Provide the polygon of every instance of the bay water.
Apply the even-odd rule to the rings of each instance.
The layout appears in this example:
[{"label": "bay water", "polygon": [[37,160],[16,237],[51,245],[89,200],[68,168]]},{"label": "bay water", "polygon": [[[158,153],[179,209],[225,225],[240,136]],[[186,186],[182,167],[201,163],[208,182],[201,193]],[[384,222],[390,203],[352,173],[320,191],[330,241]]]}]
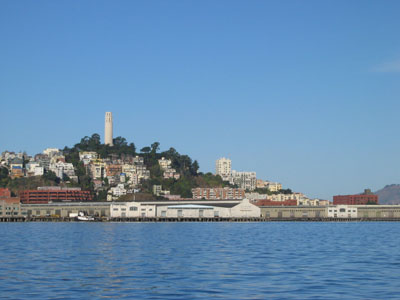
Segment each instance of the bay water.
[{"label": "bay water", "polygon": [[0,299],[400,299],[400,223],[390,222],[310,223],[306,222],[274,222],[270,223],[0,223]]}]

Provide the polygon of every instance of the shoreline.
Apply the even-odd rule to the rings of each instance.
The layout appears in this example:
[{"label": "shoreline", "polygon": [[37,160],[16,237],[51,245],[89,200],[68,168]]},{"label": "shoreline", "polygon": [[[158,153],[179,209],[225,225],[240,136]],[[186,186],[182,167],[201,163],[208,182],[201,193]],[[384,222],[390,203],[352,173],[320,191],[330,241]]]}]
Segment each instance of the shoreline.
[{"label": "shoreline", "polygon": [[344,222],[400,222],[400,218],[261,218],[263,217],[257,218],[137,218],[109,218],[111,219],[103,218],[104,219],[99,218],[92,221],[78,221],[74,218],[58,218],[48,217],[34,218],[14,217],[4,218],[0,218],[0,223],[24,223],[33,222],[38,223],[53,222],[61,223],[59,222],[68,223],[72,222],[79,223],[176,223],[183,222],[188,223],[192,222],[204,223],[202,222],[211,223],[219,222],[232,223],[239,223],[280,222],[323,222],[327,223]]}]

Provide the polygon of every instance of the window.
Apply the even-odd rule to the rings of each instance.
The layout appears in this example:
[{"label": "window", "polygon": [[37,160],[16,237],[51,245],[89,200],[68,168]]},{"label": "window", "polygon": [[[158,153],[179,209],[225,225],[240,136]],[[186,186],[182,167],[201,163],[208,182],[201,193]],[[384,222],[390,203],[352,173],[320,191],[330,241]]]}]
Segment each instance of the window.
[{"label": "window", "polygon": [[214,211],[214,217],[219,217],[219,211]]},{"label": "window", "polygon": [[118,208],[113,208],[113,211],[118,211]]},{"label": "window", "polygon": [[161,215],[162,217],[166,217],[166,211],[161,211]]},{"label": "window", "polygon": [[121,211],[126,211],[126,208],[121,208]]},{"label": "window", "polygon": [[346,209],[344,208],[342,208],[338,211],[342,212],[346,212]]},{"label": "window", "polygon": [[199,217],[203,217],[204,215],[204,210],[199,210]]},{"label": "window", "polygon": [[183,214],[182,210],[178,210],[177,212],[177,216],[180,217],[184,216],[183,215]]}]

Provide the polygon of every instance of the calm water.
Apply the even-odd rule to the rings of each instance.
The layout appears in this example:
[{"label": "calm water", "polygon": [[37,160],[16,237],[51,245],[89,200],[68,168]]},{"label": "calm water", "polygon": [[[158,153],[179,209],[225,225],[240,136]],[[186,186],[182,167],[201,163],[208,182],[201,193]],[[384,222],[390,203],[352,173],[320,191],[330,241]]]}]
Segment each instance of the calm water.
[{"label": "calm water", "polygon": [[84,299],[95,298],[128,299],[192,299],[196,298],[213,299],[400,299],[400,223],[148,223],[0,223],[0,299]]}]

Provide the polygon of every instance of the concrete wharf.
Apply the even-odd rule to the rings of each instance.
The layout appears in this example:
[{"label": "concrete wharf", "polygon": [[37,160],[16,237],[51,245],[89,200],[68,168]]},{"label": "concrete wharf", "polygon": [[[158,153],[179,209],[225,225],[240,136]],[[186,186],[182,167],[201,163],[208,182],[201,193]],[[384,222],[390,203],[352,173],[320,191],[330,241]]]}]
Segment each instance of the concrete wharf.
[{"label": "concrete wharf", "polygon": [[91,222],[399,222],[400,218],[266,218],[262,217],[258,218],[184,218],[148,217],[116,218],[97,218],[93,221],[78,221],[74,218],[64,217],[65,218],[53,217],[33,217],[29,218],[21,217],[1,217],[0,222],[72,222],[84,222],[82,223]]}]

